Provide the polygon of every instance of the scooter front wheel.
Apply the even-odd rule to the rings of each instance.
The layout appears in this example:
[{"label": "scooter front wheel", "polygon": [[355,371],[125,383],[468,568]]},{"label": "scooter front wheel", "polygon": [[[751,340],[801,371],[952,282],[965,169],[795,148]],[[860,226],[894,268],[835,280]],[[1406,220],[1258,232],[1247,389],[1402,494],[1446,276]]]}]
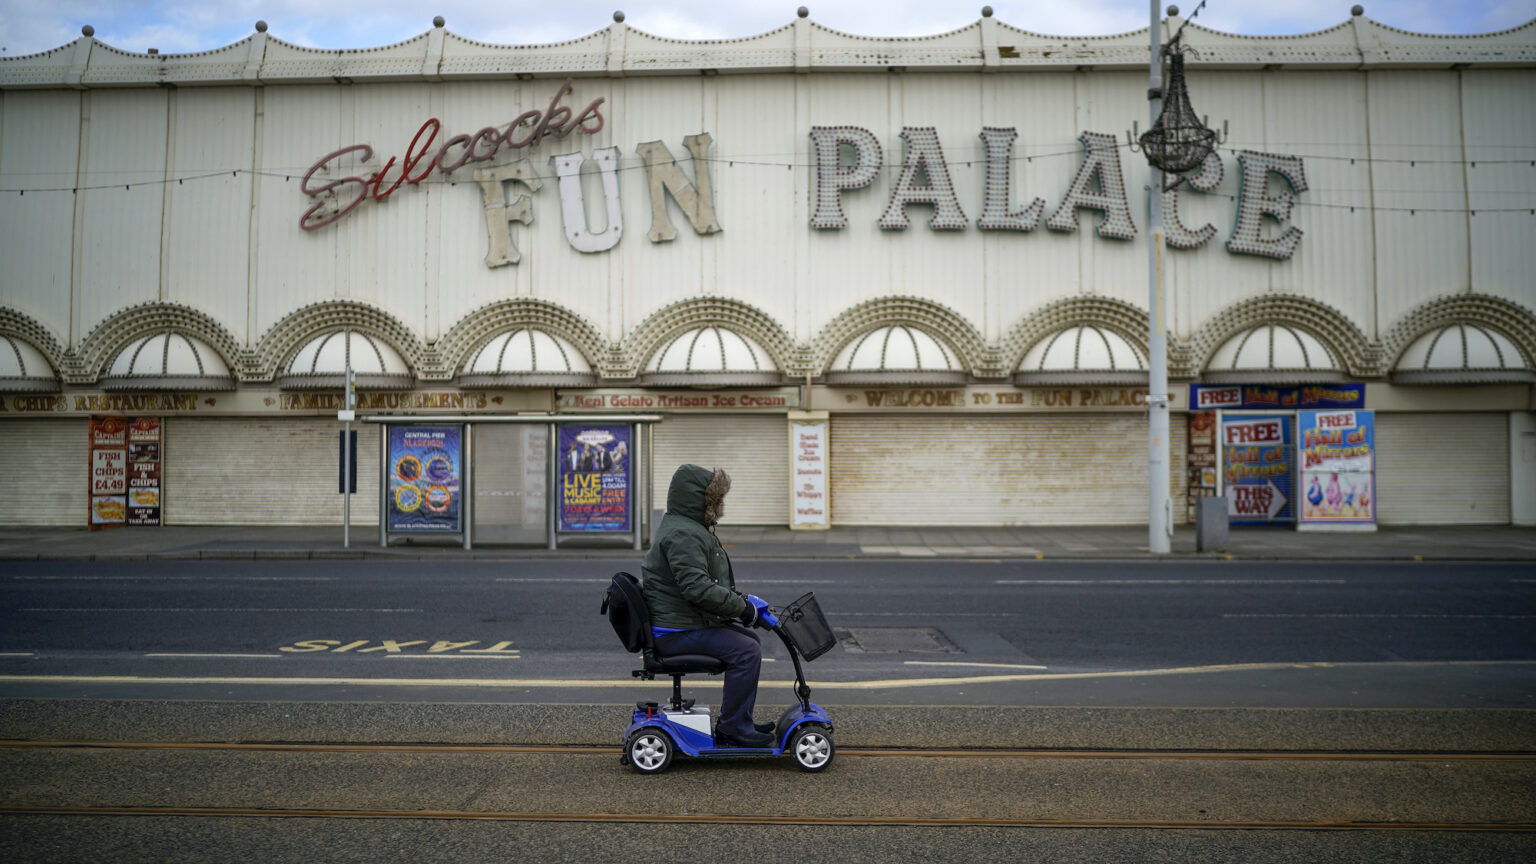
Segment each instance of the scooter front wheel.
[{"label": "scooter front wheel", "polygon": [[644,774],[656,774],[665,770],[673,759],[674,747],[673,743],[667,734],[655,728],[644,728],[633,733],[625,743],[625,753],[635,770]]},{"label": "scooter front wheel", "polygon": [[792,737],[787,748],[798,768],[803,771],[813,773],[821,771],[829,765],[835,755],[835,748],[830,734],[822,727],[812,725],[803,727],[797,730]]}]

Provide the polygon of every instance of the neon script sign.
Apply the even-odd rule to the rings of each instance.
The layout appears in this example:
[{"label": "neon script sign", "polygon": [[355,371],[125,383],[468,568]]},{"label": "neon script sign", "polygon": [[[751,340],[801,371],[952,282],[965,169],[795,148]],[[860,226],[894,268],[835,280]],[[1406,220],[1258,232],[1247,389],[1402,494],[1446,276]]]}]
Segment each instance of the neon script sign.
[{"label": "neon script sign", "polygon": [[[558,104],[572,88],[573,79],[567,78],[543,111],[533,110],[522,113],[505,128],[485,127],[472,134],[458,134],[449,138],[429,157],[443,124],[436,118],[428,118],[415,133],[401,158],[391,156],[381,170],[368,176],[350,176],[311,186],[311,180],[331,162],[353,152],[361,163],[373,159],[374,149],[368,144],[355,144],[332,151],[315,162],[303,175],[300,190],[315,201],[299,219],[300,228],[310,232],[338,222],[368,200],[383,202],[404,184],[417,185],[437,171],[447,175],[469,163],[487,162],[503,150],[531,149],[547,137],[562,139],[577,131],[590,135],[602,130],[605,120],[599,108],[606,98],[596,98],[577,115],[570,107]],[[337,202],[337,189],[353,185],[354,198],[344,203]],[[387,181],[398,160],[400,170],[391,183]]]}]

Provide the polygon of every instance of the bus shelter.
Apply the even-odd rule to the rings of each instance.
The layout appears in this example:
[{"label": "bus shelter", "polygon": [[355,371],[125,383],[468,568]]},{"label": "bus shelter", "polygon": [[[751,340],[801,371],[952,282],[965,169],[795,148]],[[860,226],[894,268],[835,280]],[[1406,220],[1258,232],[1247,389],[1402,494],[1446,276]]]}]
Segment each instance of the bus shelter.
[{"label": "bus shelter", "polygon": [[380,546],[433,536],[459,539],[467,550],[478,544],[543,545],[552,550],[572,541],[623,540],[639,551],[647,534],[653,492],[650,481],[651,425],[663,420],[660,415],[536,415],[494,416],[374,416],[364,421],[380,424]]}]

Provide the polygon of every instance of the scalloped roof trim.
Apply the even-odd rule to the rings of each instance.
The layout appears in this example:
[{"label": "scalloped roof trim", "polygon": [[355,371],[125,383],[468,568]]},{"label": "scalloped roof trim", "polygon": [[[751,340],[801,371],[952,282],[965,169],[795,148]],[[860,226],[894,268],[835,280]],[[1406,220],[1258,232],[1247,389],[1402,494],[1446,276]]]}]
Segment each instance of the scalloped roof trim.
[{"label": "scalloped roof trim", "polygon": [[[0,62],[11,62],[48,55],[73,48],[81,39],[89,39],[102,48],[125,56],[169,58],[193,57],[217,53],[248,44],[257,34],[253,33],[244,38],[220,47],[195,52],[150,54],[122,49],[94,37],[85,36],[53,48],[25,55],[0,58]],[[1536,26],[1536,16],[1524,23],[1505,29],[1480,33],[1427,33],[1400,28],[1362,15],[1367,24],[1398,35],[1439,40],[1462,39],[1481,39],[1511,34]],[[983,18],[972,23],[952,30],[924,36],[883,36],[852,34],[810,20],[813,30],[854,40],[899,43],[931,41],[959,35],[980,28]],[[1327,28],[1292,34],[1242,34],[1208,28],[1192,21],[1177,19],[1193,30],[1211,35],[1259,41],[1299,39],[1324,35],[1350,27],[1351,18]],[[1046,34],[998,21],[996,27],[1021,35],[1048,40],[1097,41],[1120,40],[1138,36],[1144,39],[1149,28],[1145,27],[1116,34],[1092,35]],[[631,32],[659,42],[687,45],[702,45],[750,42],[776,35],[793,28],[794,21],[780,27],[749,36],[696,40],[661,36],[633,27],[626,28]],[[427,30],[416,36],[384,45],[365,48],[328,49],[302,46],[267,33],[269,42],[299,51],[326,54],[365,53],[385,50],[426,39],[433,30]],[[492,48],[545,48],[572,45],[604,36],[612,30],[612,25],[573,39],[558,42],[509,45],[479,41],[445,29],[445,36],[473,45]]]},{"label": "scalloped roof trim", "polygon": [[330,55],[339,56],[349,54],[359,54],[378,53],[405,46],[427,39],[432,31],[426,31],[421,34],[389,44],[367,48],[353,49],[336,49],[314,48],[300,45],[286,41],[268,34],[268,51],[275,47],[283,48],[302,53]]},{"label": "scalloped roof trim", "polygon": [[838,30],[812,21],[811,26],[813,30],[846,38],[859,41],[900,43],[907,43],[937,40],[958,35],[973,30],[979,30],[981,25],[980,20],[953,30],[922,36],[878,36],[853,34]]},{"label": "scalloped roof trim", "polygon": [[543,43],[533,43],[514,45],[486,42],[469,38],[445,28],[445,51],[447,42],[450,39],[463,44],[486,48],[518,50],[528,50],[544,48],[554,48],[575,45],[582,42],[598,40],[604,42],[611,28],[604,27],[586,35],[563,41]]},{"label": "scalloped roof trim", "polygon": [[[117,54],[126,58],[160,60],[205,57],[226,52],[248,45],[255,37],[254,33],[240,40],[217,48],[194,52],[175,53],[161,52],[153,54],[147,52],[136,52],[120,48],[90,37],[80,37],[94,39],[97,48]],[[69,43],[68,48],[76,43]]]},{"label": "scalloped roof trim", "polygon": [[696,46],[705,45],[715,45],[731,43],[742,43],[761,40],[793,30],[795,24],[791,23],[758,34],[739,37],[731,37],[711,39],[695,40],[661,36],[633,27],[628,27],[629,33],[659,42]]}]

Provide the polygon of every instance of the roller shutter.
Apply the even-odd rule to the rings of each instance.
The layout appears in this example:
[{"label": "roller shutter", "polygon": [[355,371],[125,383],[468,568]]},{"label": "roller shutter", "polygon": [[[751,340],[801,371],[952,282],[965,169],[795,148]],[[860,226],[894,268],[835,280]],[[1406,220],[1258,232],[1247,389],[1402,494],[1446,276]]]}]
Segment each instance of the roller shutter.
[{"label": "roller shutter", "polygon": [[681,463],[724,468],[732,477],[732,490],[726,501],[722,524],[784,525],[789,519],[788,456],[788,422],[784,415],[672,415],[652,427],[654,436],[652,469],[655,509],[663,509],[672,474]]},{"label": "roller shutter", "polygon": [[[167,525],[279,525],[284,524],[341,525],[342,497],[338,492],[340,423],[330,418],[255,419],[245,418],[176,418],[165,420],[164,518]],[[353,526],[378,525],[379,425],[353,423],[358,436],[358,493],[351,497],[351,519]]]},{"label": "roller shutter", "polygon": [[1404,414],[1376,413],[1376,493],[1379,524],[1509,524],[1510,518],[1509,421],[1507,413],[1476,413]]},{"label": "roller shutter", "polygon": [[[949,416],[853,415],[833,415],[830,440],[833,523],[844,525],[992,525],[1145,524],[1147,520],[1146,417],[1141,414]],[[1171,423],[1170,483],[1172,501],[1182,501],[1187,483],[1185,475],[1186,423]],[[1181,517],[1183,508],[1175,507],[1175,518]]]},{"label": "roller shutter", "polygon": [[41,525],[86,526],[88,517],[88,421],[84,416],[65,419],[29,419],[0,421],[0,436],[11,472],[11,481],[0,495],[0,525]]}]

